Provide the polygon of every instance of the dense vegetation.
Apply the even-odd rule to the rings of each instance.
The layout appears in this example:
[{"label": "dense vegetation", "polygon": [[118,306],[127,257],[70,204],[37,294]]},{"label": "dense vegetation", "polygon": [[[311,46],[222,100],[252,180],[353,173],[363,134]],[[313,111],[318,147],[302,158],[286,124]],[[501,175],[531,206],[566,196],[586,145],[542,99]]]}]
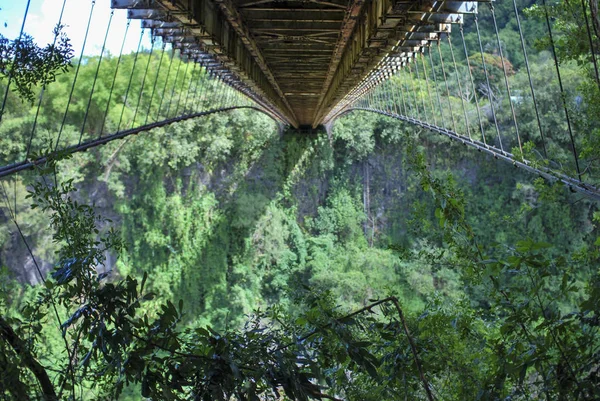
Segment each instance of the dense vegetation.
[{"label": "dense vegetation", "polygon": [[[591,400],[600,398],[599,309],[600,297],[598,207],[593,201],[427,132],[371,113],[355,112],[337,121],[331,136],[281,133],[267,116],[240,110],[175,124],[47,164],[3,183],[0,238],[0,369],[0,396],[4,399],[46,398],[121,399],[350,399],[354,400],[439,399]],[[577,103],[579,140],[591,162],[597,150],[596,86],[584,48],[572,53],[568,38],[585,35],[567,3],[551,10],[559,16],[561,69],[581,102]],[[37,106],[25,107],[16,95],[11,98],[0,128],[2,165],[25,153]],[[43,149],[61,125],[72,73],[59,75],[46,91],[34,149]],[[545,124],[554,132],[554,160],[568,159],[559,94],[554,86],[538,85]],[[127,83],[120,82],[106,121],[99,105],[111,89],[100,84],[85,124],[87,134],[115,128],[122,118],[121,98]],[[70,108],[81,113],[68,121],[63,133],[65,143],[78,142],[97,59],[89,58],[80,71],[81,84]],[[537,82],[545,81],[554,65],[545,43],[529,52]],[[501,3],[497,10],[505,49],[519,49],[507,6]],[[525,80],[522,61],[517,52],[507,54],[515,73],[511,78],[514,86]],[[499,98],[496,106],[503,125],[510,125],[508,100]],[[526,105],[518,109],[521,124],[535,128],[535,117]],[[542,30],[542,20],[530,20],[528,36]],[[486,57],[496,57],[493,39],[487,38]],[[132,69],[133,56],[124,56],[124,68]],[[134,114],[127,114],[127,124],[136,122]]]}]

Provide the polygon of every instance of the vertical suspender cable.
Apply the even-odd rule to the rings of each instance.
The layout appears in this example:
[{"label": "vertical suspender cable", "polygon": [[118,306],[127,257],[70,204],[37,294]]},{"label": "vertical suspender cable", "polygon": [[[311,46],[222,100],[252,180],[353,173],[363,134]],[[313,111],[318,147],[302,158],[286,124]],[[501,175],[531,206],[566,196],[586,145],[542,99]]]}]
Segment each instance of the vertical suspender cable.
[{"label": "vertical suspender cable", "polygon": [[458,132],[456,128],[456,123],[455,121],[451,103],[451,100],[449,88],[446,72],[442,55],[441,50],[440,42],[438,39],[437,45],[438,53],[440,58],[442,70],[446,88],[448,102],[449,108],[449,112],[452,120],[454,132]]},{"label": "vertical suspender cable", "polygon": [[[37,125],[39,115],[43,98],[44,92],[45,94],[46,85],[43,85],[40,93],[38,103],[34,120],[30,136],[25,159],[28,159],[30,154],[32,141]],[[52,49],[50,55],[51,60],[54,56],[55,47],[57,39],[58,39],[59,31],[57,28],[54,32],[54,37],[52,45]],[[57,26],[61,26],[62,20],[64,14],[64,10],[66,5],[66,0],[63,0],[63,2]],[[0,113],[0,122],[2,118],[2,113]]]},{"label": "vertical suspender cable", "polygon": [[428,119],[426,109],[424,95],[422,88],[420,76],[419,71],[418,58],[417,60],[416,54],[413,59],[415,63],[415,70],[417,78],[419,85],[418,84],[420,96],[423,108],[424,118],[426,120]]},{"label": "vertical suspender cable", "polygon": [[149,102],[148,107],[145,118],[144,125],[146,125],[149,117],[156,88],[160,74],[161,69],[164,56],[166,52],[165,50],[166,46],[166,42],[162,41],[162,49],[158,67],[155,76],[155,78]]},{"label": "vertical suspender cable", "polygon": [[523,152],[522,145],[517,122],[516,115],[513,103],[505,64],[505,60],[503,55],[502,46],[500,41],[498,28],[493,4],[489,4],[491,10],[492,18],[497,41],[499,53],[501,58],[503,73],[505,84],[507,91],[508,96],[514,124],[517,138],[518,142],[519,149],[522,156]]},{"label": "vertical suspender cable", "polygon": [[[200,65],[200,71],[197,84],[195,88],[194,98],[192,101],[192,110],[195,111],[200,107],[200,103],[203,95],[208,77],[208,70],[204,67],[202,63]],[[200,90],[198,90],[198,86],[200,86]]]},{"label": "vertical suspender cable", "polygon": [[596,82],[599,89],[600,89],[600,77],[597,59],[595,54],[593,41],[588,17],[587,13],[585,0],[581,0],[582,10],[585,20],[588,39],[590,47],[595,73]]},{"label": "vertical suspender cable", "polygon": [[200,110],[201,110],[208,95],[209,87],[211,84],[210,78],[211,76],[211,71],[206,66],[204,76],[202,80],[202,84],[200,92],[200,96],[198,98],[198,102],[196,106],[195,105],[195,109]]},{"label": "vertical suspender cable", "polygon": [[[19,35],[15,45],[17,47],[15,53],[8,77],[8,80],[3,99],[2,105],[0,111],[0,121],[2,121],[10,87],[16,64],[17,56],[19,54],[18,45],[19,47],[23,35],[26,22],[30,6],[31,0],[28,0],[25,9],[25,11]],[[64,9],[64,2],[63,4],[63,11]],[[61,17],[62,19],[62,12]]]},{"label": "vertical suspender cable", "polygon": [[70,92],[65,110],[62,121],[56,141],[55,152],[58,148],[61,136],[67,117],[69,108],[73,95],[83,58],[90,27],[94,9],[95,7],[95,0],[92,0],[91,5],[89,16],[84,37],[81,51]]},{"label": "vertical suspender cable", "polygon": [[161,96],[159,107],[156,117],[155,122],[157,122],[160,117],[160,112],[162,108],[163,100],[164,100],[167,87],[173,60],[175,57],[175,49],[172,45],[171,50],[171,52],[169,65],[165,82]]},{"label": "vertical suspender cable", "polygon": [[187,107],[190,93],[191,93],[192,84],[195,83],[195,87],[198,83],[199,82],[194,79],[195,72],[197,67],[197,62],[193,61],[192,61],[194,65],[190,76],[190,80],[184,103],[184,107],[183,105],[184,111],[182,112],[186,113],[188,109]]},{"label": "vertical suspender cable", "polygon": [[492,90],[492,87],[489,80],[489,75],[487,69],[487,65],[485,60],[482,42],[480,32],[477,15],[475,15],[474,18],[480,51],[481,59],[487,86],[487,93],[493,118],[499,144],[501,152],[504,153],[504,151],[499,128],[496,115]]},{"label": "vertical suspender cable", "polygon": [[126,27],[117,62],[114,75],[112,81],[111,87],[104,114],[102,126],[100,133],[98,138],[101,138],[103,133],[107,118],[111,100],[112,100],[112,96],[120,66],[122,58],[124,47],[128,34],[129,29],[131,22],[130,18],[126,25]]},{"label": "vertical suspender cable", "polygon": [[394,111],[396,115],[401,115],[401,114],[399,110],[399,104],[398,100],[397,85],[390,79],[391,84],[390,89],[392,93],[393,103],[394,107]]},{"label": "vertical suspender cable", "polygon": [[151,63],[154,50],[154,40],[151,32],[151,45],[147,63],[142,80],[140,90],[138,95],[138,99],[133,118],[131,124],[131,128],[135,127],[135,122],[142,99],[142,94],[143,96],[147,75],[148,75],[149,67]]},{"label": "vertical suspender cable", "polygon": [[460,77],[458,71],[452,44],[451,42],[450,35],[447,35],[447,39],[449,46],[454,67],[459,90],[459,96],[460,96],[465,120],[465,124],[468,136],[472,140],[469,121],[467,114],[465,103],[464,95],[462,89],[462,85],[460,81]]},{"label": "vertical suspender cable", "polygon": [[435,115],[435,108],[433,104],[433,100],[431,94],[429,79],[427,72],[424,53],[420,53],[420,56],[422,64],[424,75],[425,77],[428,96],[431,110],[433,120],[435,125],[437,125],[437,121]]},{"label": "vertical suspender cable", "polygon": [[475,100],[479,124],[482,136],[483,141],[487,146],[487,143],[482,121],[478,98],[471,69],[471,67],[468,53],[465,40],[464,35],[463,25],[461,23],[460,28],[460,33],[468,69],[470,80],[471,86],[473,91],[473,95]]},{"label": "vertical suspender cable", "polygon": [[546,23],[549,34],[550,41],[559,84],[563,106],[565,112],[570,140],[572,147],[576,169],[577,174],[580,181],[582,180],[582,177],[579,165],[578,157],[573,134],[570,119],[570,117],[566,101],[565,94],[560,71],[558,59],[556,53],[555,45],[551,27],[550,20],[547,8],[546,0],[542,0],[543,2]]},{"label": "vertical suspender cable", "polygon": [[[179,95],[177,104],[174,115],[177,116],[178,114],[182,95],[184,90],[183,89],[183,84],[188,74],[190,64],[191,64],[189,57],[186,63],[186,67],[182,80],[182,87],[181,87]],[[185,94],[189,93],[189,89],[190,85],[188,85],[188,92]],[[190,77],[190,81],[191,83],[191,79]]]},{"label": "vertical suspender cable", "polygon": [[124,114],[125,109],[127,106],[128,95],[130,90],[134,74],[140,49],[143,38],[144,31],[142,29],[136,51],[130,76],[124,99],[120,117],[119,122],[117,126],[117,133],[120,129],[120,128]]},{"label": "vertical suspender cable", "polygon": [[444,124],[444,118],[443,109],[439,92],[438,88],[437,79],[435,71],[435,67],[433,62],[433,58],[431,54],[431,42],[428,48],[428,53],[431,66],[432,73],[433,79],[433,83],[440,111],[440,115],[442,122],[440,123]]},{"label": "vertical suspender cable", "polygon": [[408,65],[408,69],[410,77],[411,83],[412,88],[414,96],[414,101],[417,119],[421,120],[421,118],[418,106],[417,92],[414,83],[414,79],[410,65],[412,61],[413,60],[409,60]]},{"label": "vertical suspender cable", "polygon": [[402,67],[404,66],[401,65],[397,75],[398,77],[398,88],[400,88],[401,94],[401,98],[404,111],[404,115],[408,117],[409,116],[406,104],[406,101],[403,88],[403,78],[401,73],[403,68]]},{"label": "vertical suspender cable", "polygon": [[524,57],[531,92],[538,126],[541,137],[544,155],[547,159],[547,153],[545,139],[542,127],[541,120],[539,112],[534,88],[527,53],[518,10],[516,3],[516,0],[513,0],[513,5],[520,37],[521,45]]},{"label": "vertical suspender cable", "polygon": [[178,67],[176,73],[175,78],[171,92],[171,94],[167,108],[166,117],[168,118],[170,110],[170,109],[177,85],[177,81],[179,76],[179,74],[183,61],[181,57],[181,51],[180,49],[178,60]]},{"label": "vertical suspender cable", "polygon": [[91,107],[92,98],[94,93],[97,80],[100,68],[102,62],[107,40],[109,33],[112,21],[114,14],[114,10],[111,10],[109,19],[100,54],[93,81],[91,90],[86,109],[80,133],[80,136],[78,144],[81,144],[86,122],[88,117],[90,107]]}]

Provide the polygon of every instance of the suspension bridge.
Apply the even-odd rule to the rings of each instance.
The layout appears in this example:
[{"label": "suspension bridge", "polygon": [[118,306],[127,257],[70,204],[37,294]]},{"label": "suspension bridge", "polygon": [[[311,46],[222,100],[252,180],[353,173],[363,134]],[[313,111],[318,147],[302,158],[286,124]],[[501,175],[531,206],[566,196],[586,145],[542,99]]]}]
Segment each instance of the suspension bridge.
[{"label": "suspension bridge", "polygon": [[[99,1],[56,0],[61,10],[45,54],[49,61],[72,58],[72,71],[64,104],[53,112],[59,115],[60,124],[48,127],[40,116],[52,108],[44,100],[45,93],[52,90],[55,71],[40,70],[30,97],[34,110],[27,132],[21,132],[22,146],[10,151],[0,171],[0,177],[7,177],[45,162],[54,152],[75,153],[162,126],[246,107],[267,114],[279,124],[300,128],[331,127],[337,118],[357,110],[378,113],[416,127],[435,132],[554,182],[558,181],[577,191],[600,200],[600,190],[591,176],[592,162],[581,157],[582,132],[576,131],[571,101],[564,86],[553,34],[553,23],[545,0],[539,4],[547,29],[548,48],[555,67],[547,82],[555,84],[562,121],[560,132],[551,131],[538,101],[527,54],[531,39],[523,35],[523,14],[515,0],[501,0],[512,8],[511,22],[518,28],[519,49],[507,49],[501,39],[493,1],[294,0],[112,0],[109,19],[98,19],[99,8],[110,6]],[[27,32],[31,1],[24,2],[20,33],[4,56],[11,58],[2,72],[4,89],[0,124],[8,124],[6,108],[15,92],[27,92],[27,74],[38,67],[27,54]],[[77,54],[62,54],[61,45],[66,45],[63,16],[68,7],[76,8],[87,23],[77,35],[83,40]],[[511,76],[508,52],[520,54],[527,79],[524,85],[516,86]],[[592,9],[582,1],[580,11],[585,18],[593,69],[598,73],[593,40]],[[535,125],[521,126],[519,117],[524,106],[535,115]],[[84,84],[79,74],[83,67],[94,65],[92,85]],[[117,13],[126,13],[124,35],[116,37]],[[102,33],[95,55],[90,49],[90,32]],[[108,42],[123,43],[117,55],[107,51]],[[134,52],[124,48],[130,37],[138,38]],[[492,64],[485,48],[491,42],[495,52]],[[554,156],[558,143],[569,158]],[[465,32],[471,33],[476,40],[465,41]],[[457,59],[463,60],[467,68],[458,68]]]}]

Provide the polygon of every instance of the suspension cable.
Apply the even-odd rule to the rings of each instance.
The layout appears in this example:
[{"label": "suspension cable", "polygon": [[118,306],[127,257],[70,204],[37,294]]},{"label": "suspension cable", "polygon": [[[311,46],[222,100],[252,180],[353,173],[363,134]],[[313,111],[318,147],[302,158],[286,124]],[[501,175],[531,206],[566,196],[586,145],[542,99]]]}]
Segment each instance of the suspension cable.
[{"label": "suspension cable", "polygon": [[85,127],[87,120],[96,84],[102,62],[107,40],[109,33],[112,21],[114,14],[114,10],[111,11],[104,38],[100,54],[93,81],[91,90],[86,109],[80,133],[78,144],[81,144]]},{"label": "suspension cable", "polygon": [[193,65],[194,65],[190,76],[190,80],[183,107],[184,113],[187,112],[188,108],[187,109],[189,97],[191,92],[192,84],[195,83],[197,87],[198,82],[194,78],[195,73],[198,63],[194,61],[193,60]]},{"label": "suspension cable", "polygon": [[462,108],[465,120],[465,124],[467,132],[469,138],[472,139],[470,129],[470,125],[466,109],[464,95],[462,90],[462,86],[459,75],[452,44],[451,42],[450,35],[447,35],[447,39],[449,46],[453,63],[459,90],[459,95],[461,99]]},{"label": "suspension cable", "polygon": [[124,114],[127,104],[128,97],[136,67],[139,53],[141,47],[142,39],[143,41],[144,30],[141,30],[140,36],[135,54],[132,68],[129,79],[128,85],[126,91],[122,109],[121,108],[121,113],[117,127],[117,132],[119,131]]},{"label": "suspension cable", "polygon": [[144,125],[146,125],[149,117],[156,88],[160,74],[161,69],[163,60],[164,59],[166,44],[167,43],[162,40],[162,49],[158,67],[156,72],[153,86],[148,107],[145,118]]},{"label": "suspension cable", "polygon": [[[184,91],[183,87],[184,87],[183,83],[185,82],[185,79],[188,75],[189,67],[191,63],[189,59],[186,62],[186,68],[184,72],[184,75],[182,79],[182,86],[180,91],[178,100],[175,112],[175,115],[178,115],[181,98]],[[190,85],[188,85],[188,91],[186,94],[186,98],[189,91],[189,89]],[[191,83],[191,79],[190,77],[190,81]]]},{"label": "suspension cable", "polygon": [[444,63],[441,51],[440,40],[438,40],[437,43],[437,48],[441,63],[443,75],[445,83],[450,114],[452,120],[454,132],[458,132],[456,128],[456,123],[454,118],[454,114],[452,108],[451,100],[448,82]]},{"label": "suspension cable", "polygon": [[143,93],[144,93],[145,84],[149,69],[151,63],[154,50],[154,41],[151,34],[151,44],[147,62],[140,89],[138,96],[138,100],[136,106],[133,118],[131,124],[131,128],[134,128],[135,122],[138,112],[139,107],[141,103]]},{"label": "suspension cable", "polygon": [[582,180],[582,176],[579,165],[578,157],[577,153],[572,129],[570,119],[570,117],[566,101],[565,94],[560,71],[558,58],[557,58],[554,40],[551,27],[550,20],[547,7],[546,0],[542,0],[544,8],[545,14],[545,18],[550,40],[554,62],[556,68],[563,106],[567,122],[568,130],[573,152],[576,169],[580,182]]},{"label": "suspension cable", "polygon": [[521,45],[528,77],[535,112],[538,126],[541,137],[543,150],[545,158],[548,158],[547,152],[546,145],[539,112],[530,68],[528,57],[520,20],[518,9],[516,4],[516,0],[513,0],[513,5],[517,24],[520,37]]},{"label": "suspension cable", "polygon": [[424,94],[422,88],[420,76],[419,72],[419,68],[417,57],[416,59],[416,55],[413,59],[415,63],[415,70],[419,86],[419,90],[421,101],[423,108],[424,118],[428,120],[427,114],[424,97]]},{"label": "suspension cable", "polygon": [[171,50],[171,52],[169,65],[165,82],[161,96],[161,101],[160,99],[159,108],[156,117],[155,122],[157,122],[160,117],[160,112],[162,108],[163,100],[164,100],[167,87],[173,60],[175,57],[175,49],[172,45]]},{"label": "suspension cable", "polygon": [[522,144],[518,127],[514,105],[512,99],[512,97],[506,69],[505,60],[503,54],[502,47],[499,35],[499,32],[495,15],[495,11],[493,3],[489,3],[497,42],[502,65],[504,79],[507,92],[509,98],[509,102],[513,119],[514,124],[519,148],[522,156],[523,154]]},{"label": "suspension cable", "polygon": [[437,79],[435,71],[435,67],[433,62],[433,58],[431,54],[431,42],[428,47],[428,53],[431,66],[434,87],[440,111],[440,115],[442,122],[446,119],[444,119],[443,109],[439,92],[438,88]]},{"label": "suspension cable", "polygon": [[[2,120],[7,102],[8,95],[13,76],[16,66],[16,62],[19,52],[18,47],[21,43],[22,38],[30,6],[31,0],[28,0],[25,9],[25,11],[18,38],[15,45],[16,47],[15,52],[10,70],[2,104],[0,111],[0,123]],[[63,8],[64,10],[64,3]]]},{"label": "suspension cable", "polygon": [[485,59],[484,54],[482,42],[480,32],[477,15],[475,15],[474,18],[477,33],[480,52],[484,74],[486,79],[488,100],[489,100],[497,136],[498,141],[501,151],[504,152],[504,150],[499,128],[495,109],[493,95],[492,91],[492,87],[489,80],[489,76]]},{"label": "suspension cable", "polygon": [[204,68],[205,74],[204,72],[203,78],[201,75],[201,85],[197,102],[196,104],[196,100],[194,101],[195,105],[192,107],[196,110],[201,109],[203,105],[203,99],[208,90],[208,86],[210,85],[210,72],[207,67]]},{"label": "suspension cable", "polygon": [[595,54],[593,41],[588,17],[586,8],[585,0],[581,0],[582,7],[582,11],[585,19],[587,34],[594,67],[595,73],[596,82],[599,89],[600,89],[600,77],[597,59]]},{"label": "suspension cable", "polygon": [[431,94],[429,79],[427,72],[424,53],[420,52],[420,57],[422,64],[423,69],[426,82],[427,91],[431,110],[433,120],[435,125],[437,125],[437,123],[435,115],[435,109],[433,104],[433,100]]},{"label": "suspension cable", "polygon": [[471,68],[471,66],[464,36],[463,24],[461,24],[459,29],[466,61],[470,79],[471,87],[473,91],[473,96],[475,100],[478,119],[479,124],[482,137],[484,144],[487,144],[485,133],[483,126],[479,104],[477,93],[475,86]]},{"label": "suspension cable", "polygon": [[407,67],[408,65],[408,70],[410,77],[410,81],[414,97],[414,102],[416,113],[417,118],[421,121],[420,110],[419,112],[417,93],[414,82],[414,77],[412,73],[411,64],[413,59],[411,57],[408,62]]},{"label": "suspension cable", "polygon": [[[199,106],[199,102],[200,102],[203,95],[203,91],[204,91],[208,73],[208,71],[203,65],[203,63],[200,63],[200,70],[198,78],[198,82],[196,84],[194,92],[194,97],[192,101],[191,108],[192,110],[196,110]],[[200,85],[200,90],[197,89]],[[204,72],[203,69],[204,68]]]},{"label": "suspension cable", "polygon": [[56,141],[55,152],[58,148],[61,137],[61,135],[65,125],[70,105],[78,77],[79,72],[83,59],[87,40],[91,23],[96,1],[92,0],[91,5],[90,11],[86,28],[79,60],[76,69],[75,74],[66,106],[62,121]]},{"label": "suspension cable", "polygon": [[108,99],[107,101],[103,119],[102,127],[98,138],[101,138],[103,134],[110,105],[112,98],[113,92],[117,78],[121,62],[124,48],[128,33],[131,22],[132,20],[128,19],[125,30],[124,35],[119,54],[110,90]]},{"label": "suspension cable", "polygon": [[406,101],[403,88],[403,78],[401,73],[403,68],[402,64],[401,66],[397,73],[398,79],[398,88],[400,88],[401,96],[402,103],[404,111],[404,115],[408,117],[409,116],[406,104]]},{"label": "suspension cable", "polygon": [[181,56],[181,51],[180,51],[178,59],[178,66],[173,84],[169,101],[167,108],[166,117],[169,118],[169,115],[170,109],[177,85],[177,81],[179,76],[180,69],[183,62]]},{"label": "suspension cable", "polygon": [[[25,158],[27,160],[29,156],[31,149],[32,142],[37,125],[38,120],[42,102],[46,87],[43,83],[40,93],[37,107],[35,116],[30,135]],[[59,31],[57,28],[54,32],[54,37],[51,49],[50,55],[50,59],[53,59],[57,41],[59,35]],[[62,6],[58,21],[57,26],[61,26],[63,16],[67,0],[63,0]],[[46,77],[47,73],[44,73],[44,82]],[[2,118],[2,114],[0,112],[0,122]]]},{"label": "suspension cable", "polygon": [[391,76],[390,79],[390,89],[392,97],[393,108],[394,112],[396,115],[400,115],[399,109],[398,98],[396,88],[396,86],[392,80],[392,78],[396,72],[397,71],[393,71]]}]

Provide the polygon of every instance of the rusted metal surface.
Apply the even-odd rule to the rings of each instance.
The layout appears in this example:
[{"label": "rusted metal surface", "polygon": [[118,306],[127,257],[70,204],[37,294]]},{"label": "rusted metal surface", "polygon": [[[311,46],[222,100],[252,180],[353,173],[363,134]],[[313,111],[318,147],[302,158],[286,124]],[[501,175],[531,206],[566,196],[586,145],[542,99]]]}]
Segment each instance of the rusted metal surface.
[{"label": "rusted metal surface", "polygon": [[149,0],[112,0],[113,8],[129,8],[130,17],[144,19],[144,26],[153,30],[153,34],[173,43],[186,55],[208,67],[237,89],[241,90],[283,121],[294,126],[316,126],[326,122],[351,104],[360,96],[384,80],[407,63],[424,48],[450,30],[450,24],[461,23],[463,13],[476,12],[477,2],[420,0]]}]

